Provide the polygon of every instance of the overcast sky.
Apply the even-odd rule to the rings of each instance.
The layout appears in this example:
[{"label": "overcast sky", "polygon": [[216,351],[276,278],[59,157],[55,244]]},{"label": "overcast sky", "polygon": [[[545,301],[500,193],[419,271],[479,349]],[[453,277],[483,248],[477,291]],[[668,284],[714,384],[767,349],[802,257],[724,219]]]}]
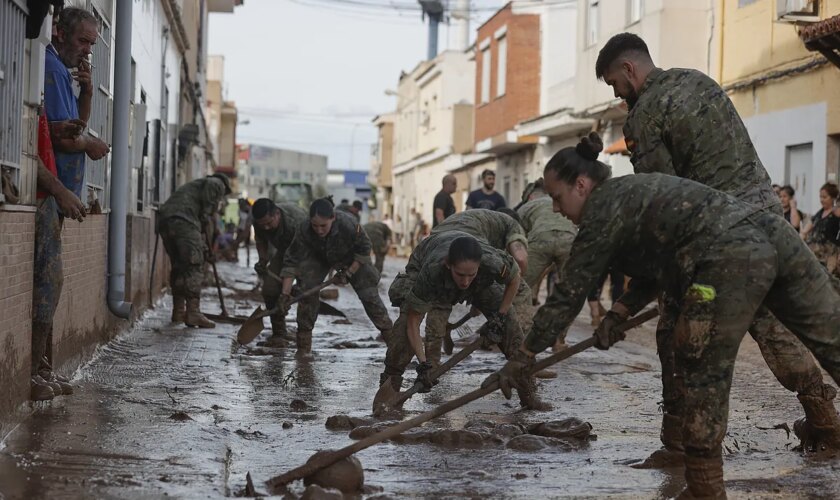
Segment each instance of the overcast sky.
[{"label": "overcast sky", "polygon": [[[209,53],[225,55],[225,99],[236,101],[240,121],[249,120],[250,124],[239,126],[237,141],[329,155],[329,168],[367,170],[370,162],[370,146],[377,139],[371,120],[376,114],[393,110],[396,97],[384,95],[386,89],[395,90],[401,70],[409,71],[425,58],[427,29],[418,12],[410,10],[417,4],[409,0],[358,0],[370,3],[381,4],[381,8],[366,8],[345,0],[248,0],[232,14],[210,14]],[[491,7],[501,7],[503,0],[481,0],[481,18],[488,18]],[[439,50],[446,49],[449,34],[447,26],[440,25]],[[478,25],[477,19],[470,26],[473,33]]]}]

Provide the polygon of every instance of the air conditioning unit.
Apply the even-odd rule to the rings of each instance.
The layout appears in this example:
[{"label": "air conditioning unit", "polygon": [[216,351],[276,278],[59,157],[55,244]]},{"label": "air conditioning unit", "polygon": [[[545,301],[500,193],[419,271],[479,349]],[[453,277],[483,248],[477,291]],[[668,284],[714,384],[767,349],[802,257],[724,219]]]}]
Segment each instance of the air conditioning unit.
[{"label": "air conditioning unit", "polygon": [[777,20],[781,22],[798,23],[810,23],[820,21],[818,8],[819,0],[777,0]]}]

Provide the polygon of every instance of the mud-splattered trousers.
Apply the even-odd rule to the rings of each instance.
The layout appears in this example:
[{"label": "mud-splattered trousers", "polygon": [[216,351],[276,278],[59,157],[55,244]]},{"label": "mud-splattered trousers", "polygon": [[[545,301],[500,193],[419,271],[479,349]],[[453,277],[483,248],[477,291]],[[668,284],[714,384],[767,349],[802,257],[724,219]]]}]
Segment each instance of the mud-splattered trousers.
[{"label": "mud-splattered trousers", "polygon": [[559,278],[562,279],[562,270],[568,258],[576,234],[566,231],[548,233],[542,233],[533,238],[529,237],[528,248],[528,267],[523,276],[525,281],[533,292],[535,298],[544,275],[553,267]]},{"label": "mud-splattered trousers", "polygon": [[[378,284],[380,280],[380,274],[370,262],[364,262],[352,276],[349,281],[360,300],[368,317],[374,325],[384,336],[388,336],[393,325],[386,308],[378,292]],[[309,258],[299,262],[297,269],[297,279],[301,289],[305,291],[318,285],[324,281],[330,270],[330,266],[319,259]],[[319,298],[316,294],[298,302],[297,319],[299,335],[306,335],[310,336],[318,316],[319,304]]]},{"label": "mud-splattered trousers", "polygon": [[[733,196],[755,209],[782,215],[778,198],[772,190],[769,177],[755,150],[749,135],[731,100],[716,82],[700,71],[676,68],[667,70],[654,69],[649,75],[628,115],[623,129],[636,173],[659,172],[693,180]],[[749,329],[770,369],[784,387],[801,395],[819,396],[829,389],[822,382],[821,373],[803,345],[764,308],[760,308]],[[668,438],[667,422],[678,422],[681,410],[682,384],[673,355],[674,327],[677,316],[667,292],[660,296],[661,314],[657,332],[657,341],[663,376],[664,423],[662,436],[665,446],[679,448],[680,444]]]},{"label": "mud-splattered trousers", "polygon": [[[440,364],[440,347],[447,328],[452,310],[451,306],[436,305],[427,312],[425,319],[425,340],[427,360],[436,365]],[[521,280],[517,293],[512,304],[511,315],[515,320],[523,333],[530,330],[533,320],[534,308],[532,304],[532,295],[529,287],[524,280]],[[430,350],[429,346],[433,346]]]},{"label": "mud-splattered trousers", "polygon": [[159,226],[159,234],[171,263],[170,282],[173,296],[181,296],[187,299],[199,299],[201,292],[204,275],[203,270],[207,248],[205,236],[197,225],[190,221],[177,217],[169,217],[161,220]]},{"label": "mud-splattered trousers", "polygon": [[677,366],[681,367],[685,378],[683,442],[687,455],[707,457],[719,456],[728,418],[728,401],[736,355],[745,331],[750,327],[755,313],[764,305],[803,343],[836,382],[840,384],[840,297],[829,275],[801,240],[795,230],[780,217],[761,215],[735,227],[715,242],[697,259],[683,270],[690,279],[681,283],[683,291],[674,339]]},{"label": "mud-splattered trousers", "polygon": [[[400,306],[400,313],[388,342],[385,360],[385,367],[382,377],[382,381],[389,377],[393,380],[401,380],[406,368],[415,355],[408,339],[407,326],[409,307],[403,302]],[[519,322],[526,314],[517,314],[517,307],[532,309],[530,289],[522,282],[510,312],[505,319],[503,339],[498,345],[507,360],[521,344],[525,336]],[[481,287],[466,300],[485,315],[497,312],[502,302],[505,286],[495,283],[487,287]],[[426,313],[427,332],[445,332],[446,324],[451,308],[446,309],[443,304],[437,304]],[[388,295],[395,301],[409,292],[415,284],[413,278],[405,274],[400,274],[395,278]],[[536,386],[534,380],[530,379],[528,389],[530,394],[534,393]],[[436,323],[430,330],[429,321]],[[533,315],[527,314],[529,322]],[[521,400],[524,396],[520,391]]]},{"label": "mud-splattered trousers", "polygon": [[[823,382],[822,374],[805,346],[773,316],[766,306],[757,307],[754,319],[748,326],[748,331],[756,342],[765,361],[777,380],[788,390],[804,396],[813,396],[822,399],[833,399],[834,390]],[[684,376],[675,354],[679,309],[679,301],[672,297],[679,297],[679,292],[666,292],[660,295],[660,309],[661,313],[656,334],[658,353],[662,366],[663,400],[663,416],[665,424],[662,430],[660,437],[664,445],[672,449],[680,449],[681,445],[677,440],[680,433],[673,433],[669,426],[679,426],[678,419],[682,418],[685,393]],[[767,210],[768,217],[775,217],[772,211]]]},{"label": "mud-splattered trousers", "polygon": [[54,315],[62,292],[63,282],[62,247],[61,234],[64,219],[59,213],[57,203],[54,197],[50,196],[39,202],[35,218],[33,288],[31,374],[36,375],[44,355],[51,357],[50,349],[52,337]]},{"label": "mud-splattered trousers", "polygon": [[370,235],[372,250],[374,257],[374,266],[380,274],[383,272],[385,258],[388,252],[388,243],[377,236],[378,235]]}]

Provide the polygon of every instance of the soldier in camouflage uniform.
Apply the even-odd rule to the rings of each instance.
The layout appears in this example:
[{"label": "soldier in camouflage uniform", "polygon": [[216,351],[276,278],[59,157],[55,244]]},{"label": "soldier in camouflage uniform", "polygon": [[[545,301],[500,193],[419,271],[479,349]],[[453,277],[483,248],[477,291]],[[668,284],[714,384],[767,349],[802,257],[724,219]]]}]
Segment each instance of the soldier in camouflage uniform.
[{"label": "soldier in camouflage uniform", "polygon": [[[256,200],[252,209],[256,246],[259,258],[253,269],[263,278],[262,293],[267,310],[273,308],[282,294],[282,283],[266,272],[267,270],[278,276],[282,270],[286,251],[291,244],[300,226],[308,222],[307,213],[295,203],[286,203],[276,204],[266,197]],[[286,342],[284,338],[287,332],[284,312],[279,312],[270,316],[273,335],[264,344],[270,347],[286,347]]]},{"label": "soldier in camouflage uniform", "polygon": [[159,209],[159,233],[171,262],[170,285],[173,296],[172,323],[179,323],[183,322],[192,327],[212,328],[216,326],[200,312],[200,299],[203,277],[203,266],[208,257],[209,248],[206,236],[208,221],[217,211],[220,203],[226,195],[231,193],[228,179],[222,174],[215,174],[204,178],[191,181],[178,188]]},{"label": "soldier in camouflage uniform", "polygon": [[[350,283],[361,301],[368,316],[384,338],[388,338],[393,325],[377,289],[381,275],[370,262],[371,243],[365,232],[353,216],[345,212],[336,210],[328,199],[317,199],[310,206],[309,218],[300,225],[294,239],[285,254],[281,276],[283,280],[281,303],[289,301],[293,282],[296,277],[303,291],[322,283],[331,270],[338,270],[340,283]],[[311,354],[312,331],[318,315],[319,298],[317,294],[299,301],[297,313],[297,355],[302,357]]]},{"label": "soldier in camouflage uniform", "polygon": [[569,220],[560,214],[554,212],[552,201],[545,193],[540,182],[531,191],[530,199],[517,209],[523,228],[528,234],[528,245],[529,265],[524,277],[533,294],[533,302],[536,303],[540,283],[546,274],[553,268],[559,276],[568,257],[577,229]]},{"label": "soldier in camouflage uniform", "polygon": [[[616,96],[626,99],[630,109],[624,128],[624,135],[636,173],[659,172],[687,178],[727,193],[750,205],[757,211],[782,216],[782,210],[767,173],[758,157],[745,126],[725,92],[716,82],[701,72],[688,69],[661,70],[653,64],[644,41],[635,35],[625,33],[614,36],[600,52],[596,68],[597,76],[613,87]],[[823,434],[826,442],[840,447],[840,420],[832,402],[837,391],[823,383],[820,371],[801,343],[764,308],[760,308],[749,329],[770,369],[784,387],[797,393],[807,418],[800,419],[795,427],[799,436]],[[661,297],[662,311],[657,334],[658,349],[663,370],[663,423],[661,436],[666,450],[681,451],[680,434],[683,390],[679,369],[674,363],[673,347],[676,312],[673,298],[666,294]]]},{"label": "soldier in camouflage uniform", "polygon": [[[484,241],[497,250],[506,250],[514,259],[522,272],[527,272],[528,262],[527,236],[519,222],[510,216],[500,212],[484,209],[473,209],[452,215],[440,223],[432,230],[431,234],[439,234],[454,231],[462,232]],[[451,305],[433,307],[426,316],[425,340],[424,338],[426,356],[433,366],[440,364],[442,343],[447,331],[446,327],[452,310]],[[534,310],[530,300],[530,290],[525,280],[520,280],[513,306],[514,313],[523,332],[530,328]],[[406,269],[412,268],[417,260],[417,256],[422,256],[422,251],[415,250]]]},{"label": "soldier in camouflage uniform", "polygon": [[[400,390],[403,374],[412,357],[416,356],[419,363],[417,368],[418,380],[424,384],[423,392],[428,392],[436,382],[429,377],[433,366],[428,359],[419,335],[419,327],[424,315],[436,309],[451,309],[452,305],[466,301],[488,318],[488,328],[484,331],[489,341],[497,343],[507,358],[521,344],[523,333],[518,321],[511,312],[514,300],[520,288],[521,279],[518,266],[510,255],[464,232],[452,230],[443,232],[434,232],[419,244],[412,255],[405,273],[400,273],[393,282],[389,291],[392,305],[400,307],[400,314],[389,342],[385,360],[385,369],[380,378],[380,385],[389,380],[395,390]],[[536,385],[532,377],[518,391],[522,405],[530,409],[547,410],[549,408],[536,397]]]},{"label": "soldier in camouflage uniform", "polygon": [[[690,180],[654,173],[609,179],[609,167],[595,160],[597,153],[580,147],[561,150],[545,167],[546,188],[559,210],[580,226],[563,279],[535,317],[534,326],[522,347],[501,371],[490,377],[507,390],[533,361],[533,355],[549,346],[567,329],[581,309],[589,291],[611,264],[634,279],[622,299],[623,311],[613,311],[613,327],[640,310],[663,289],[668,290],[678,314],[674,342],[676,360],[684,376],[682,440],[685,450],[687,490],[681,498],[725,498],[721,452],[728,414],[728,400],[735,360],[741,340],[759,308],[765,304],[807,347],[835,380],[840,383],[840,294],[834,289],[831,279],[785,219],[768,214],[729,195]],[[607,348],[624,335],[610,326],[596,332],[598,347]]]},{"label": "soldier in camouflage uniform", "polygon": [[382,222],[368,222],[363,227],[371,242],[372,248],[375,258],[375,266],[381,275],[383,269],[385,257],[389,250],[391,242],[392,232],[390,228]]}]

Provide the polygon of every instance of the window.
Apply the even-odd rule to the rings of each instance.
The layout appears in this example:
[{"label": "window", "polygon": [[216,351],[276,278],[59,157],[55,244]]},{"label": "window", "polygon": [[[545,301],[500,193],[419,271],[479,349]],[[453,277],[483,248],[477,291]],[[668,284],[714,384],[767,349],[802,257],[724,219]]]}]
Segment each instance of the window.
[{"label": "window", "polygon": [[758,0],[738,0],[738,6],[739,8],[753,3],[757,1]]},{"label": "window", "polygon": [[[92,49],[92,60],[93,68],[91,77],[94,91],[91,106],[91,115],[88,124],[90,133],[110,144],[112,96],[110,83],[111,63],[111,28],[109,24],[95,8],[91,11],[98,21],[98,38]],[[105,209],[106,202],[104,194],[110,162],[110,154],[95,162],[88,158],[85,165],[85,179],[88,190],[88,200],[82,202],[98,199]]]},{"label": "window", "polygon": [[292,172],[292,180],[300,180],[301,178],[301,172],[299,171],[294,171],[296,172]]},{"label": "window", "polygon": [[480,103],[483,104],[489,102],[490,92],[491,58],[491,54],[489,45],[482,50],[481,67],[482,65],[481,84],[481,98]]},{"label": "window", "polygon": [[588,4],[587,14],[586,45],[588,46],[596,44],[598,40],[598,34],[599,17],[598,13],[599,9],[599,0],[587,0]]},{"label": "window", "polygon": [[628,0],[627,23],[629,25],[633,24],[641,20],[644,8],[644,0]]},{"label": "window", "polygon": [[[14,184],[21,189],[20,175],[22,139],[21,133],[24,71],[24,50],[26,15],[15,2],[0,2],[0,17],[3,21],[3,29],[0,33],[0,90],[0,167],[3,173],[9,173]],[[0,201],[6,202],[1,195],[0,193]]]},{"label": "window", "polygon": [[506,72],[507,50],[507,36],[500,38],[497,42],[497,81],[496,96],[499,97],[504,95],[506,90]]}]

